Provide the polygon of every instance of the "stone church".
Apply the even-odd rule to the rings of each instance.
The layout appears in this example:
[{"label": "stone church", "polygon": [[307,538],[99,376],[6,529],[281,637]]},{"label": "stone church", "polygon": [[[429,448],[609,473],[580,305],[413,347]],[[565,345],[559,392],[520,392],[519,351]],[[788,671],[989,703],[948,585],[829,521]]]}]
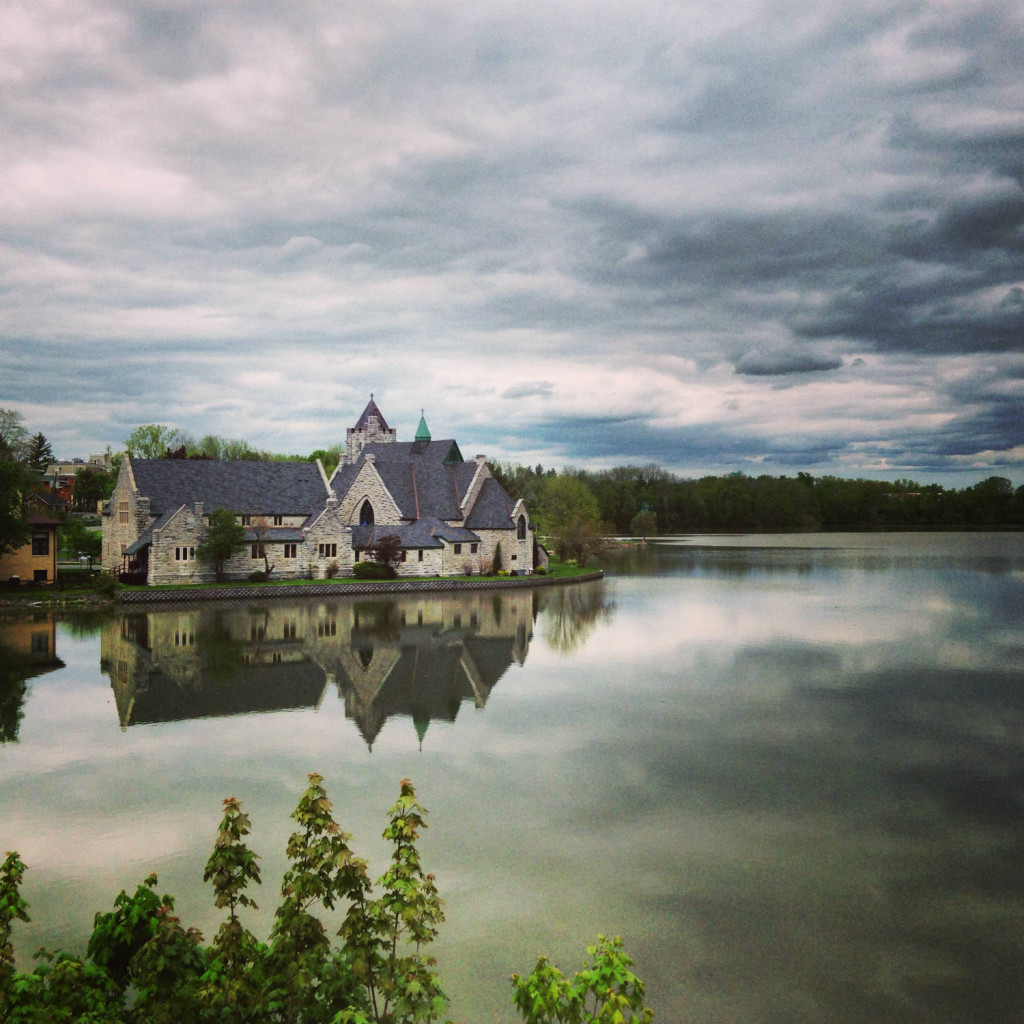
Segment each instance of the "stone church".
[{"label": "stone church", "polygon": [[400,576],[461,576],[490,572],[497,556],[505,570],[528,575],[543,556],[523,500],[510,498],[481,454],[466,462],[455,439],[433,440],[422,415],[413,441],[400,442],[372,398],[353,427],[347,429],[346,450],[330,478],[321,463],[123,458],[114,492],[102,508],[104,568],[134,582],[157,584],[213,581],[216,568],[196,555],[207,534],[209,514],[216,509],[229,509],[244,527],[246,545],[223,566],[227,579],[243,579],[271,564],[273,578],[325,578],[353,575],[353,567],[383,535],[397,535],[401,551]]}]

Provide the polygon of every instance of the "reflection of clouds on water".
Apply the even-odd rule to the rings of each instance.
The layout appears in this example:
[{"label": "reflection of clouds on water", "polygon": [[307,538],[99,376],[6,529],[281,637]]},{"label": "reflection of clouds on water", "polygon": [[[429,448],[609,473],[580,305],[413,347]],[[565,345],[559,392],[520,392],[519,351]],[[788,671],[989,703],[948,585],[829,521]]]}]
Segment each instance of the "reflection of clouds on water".
[{"label": "reflection of clouds on water", "polygon": [[[254,641],[246,618],[242,646],[271,668],[294,650],[323,673],[322,696],[294,710],[175,719],[120,728],[125,704],[99,666],[99,639],[68,646],[67,668],[32,682],[19,743],[0,748],[0,841],[29,842],[34,930],[18,942],[24,952],[75,925],[156,867],[186,920],[212,934],[220,920],[200,879],[224,796],[238,795],[252,815],[265,880],[259,914],[271,913],[289,815],[309,769],[323,772],[342,824],[371,859],[397,779],[410,774],[431,814],[424,855],[448,903],[438,954],[457,1018],[513,1021],[504,980],[509,970],[529,969],[541,951],[566,968],[578,963],[584,940],[599,931],[623,935],[661,1019],[686,1024],[712,1020],[857,1024],[867,1021],[991,1023],[1019,1018],[1020,824],[1024,803],[1024,696],[1021,580],[1012,574],[949,567],[931,556],[903,569],[883,550],[870,571],[862,557],[797,573],[789,564],[721,574],[708,564],[674,573],[662,554],[654,575],[619,574],[575,595],[537,592],[521,611],[504,601],[424,611],[375,603],[331,617],[323,601],[285,637],[284,613],[258,616],[265,633]],[[189,658],[163,653],[156,659],[168,678],[188,679]],[[177,850],[157,860],[163,841]],[[435,679],[428,692],[410,685]]]}]

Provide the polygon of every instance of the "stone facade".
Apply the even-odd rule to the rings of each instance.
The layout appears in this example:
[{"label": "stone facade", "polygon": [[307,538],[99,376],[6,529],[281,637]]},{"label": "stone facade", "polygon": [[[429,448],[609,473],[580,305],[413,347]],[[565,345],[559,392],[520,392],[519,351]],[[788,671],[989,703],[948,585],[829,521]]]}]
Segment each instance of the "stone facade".
[{"label": "stone facade", "polygon": [[232,510],[245,531],[245,544],[221,568],[227,579],[244,579],[270,565],[274,578],[352,576],[353,568],[384,535],[398,535],[402,558],[396,569],[400,576],[463,576],[489,573],[499,555],[502,570],[524,574],[533,572],[536,546],[529,514],[522,500],[514,501],[503,490],[482,455],[466,463],[455,440],[433,441],[422,417],[414,442],[401,443],[372,400],[348,435],[347,453],[329,480],[320,464],[124,459],[112,497],[103,507],[103,565],[133,582],[160,584],[212,581],[216,566],[202,558],[202,546],[209,536],[209,513],[218,508]]}]

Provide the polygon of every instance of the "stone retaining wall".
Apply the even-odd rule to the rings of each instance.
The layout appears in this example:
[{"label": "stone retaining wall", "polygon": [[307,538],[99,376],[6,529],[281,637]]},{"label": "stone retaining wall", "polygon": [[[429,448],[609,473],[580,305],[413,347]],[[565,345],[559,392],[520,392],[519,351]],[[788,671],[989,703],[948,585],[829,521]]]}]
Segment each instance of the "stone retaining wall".
[{"label": "stone retaining wall", "polygon": [[597,580],[604,577],[603,569],[571,577],[530,576],[486,579],[459,579],[443,578],[427,580],[388,580],[336,583],[328,581],[291,586],[229,585],[194,589],[187,587],[171,590],[125,590],[118,595],[122,603],[145,603],[158,602],[239,599],[290,598],[355,596],[425,592],[444,592],[487,589],[505,589],[559,585]]}]

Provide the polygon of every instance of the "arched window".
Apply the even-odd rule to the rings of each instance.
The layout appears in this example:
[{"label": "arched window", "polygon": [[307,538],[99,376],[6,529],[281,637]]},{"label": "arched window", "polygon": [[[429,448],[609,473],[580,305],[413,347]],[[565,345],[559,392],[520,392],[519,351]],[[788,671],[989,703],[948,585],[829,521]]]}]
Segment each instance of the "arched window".
[{"label": "arched window", "polygon": [[517,521],[517,538],[523,541],[526,537],[527,527],[525,515],[520,515]]},{"label": "arched window", "polygon": [[368,498],[361,506],[359,520],[359,525],[374,525],[374,510]]}]

